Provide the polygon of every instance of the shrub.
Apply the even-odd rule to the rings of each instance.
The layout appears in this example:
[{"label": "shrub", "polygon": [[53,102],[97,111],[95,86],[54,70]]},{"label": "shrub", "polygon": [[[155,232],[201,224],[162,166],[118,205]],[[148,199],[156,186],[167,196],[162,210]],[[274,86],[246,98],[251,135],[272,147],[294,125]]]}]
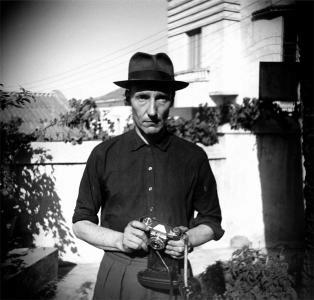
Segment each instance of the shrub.
[{"label": "shrub", "polygon": [[181,117],[177,118],[172,117],[167,120],[167,125],[168,131],[178,136],[194,143],[201,143],[207,146],[212,145],[218,142],[218,127],[221,123],[222,117],[222,113],[221,115],[222,108],[210,107],[206,104],[198,107],[198,111],[194,117],[190,120],[186,120]]},{"label": "shrub", "polygon": [[[1,238],[1,260],[5,260],[7,252],[15,248],[28,247],[34,247],[34,234],[39,234],[41,229],[47,234],[50,230],[55,240],[55,245],[59,250],[61,256],[65,251],[66,247],[70,247],[73,253],[77,252],[73,238],[74,238],[63,216],[59,197],[55,190],[55,181],[53,175],[54,169],[43,168],[42,164],[53,159],[47,150],[42,148],[33,149],[31,143],[37,138],[34,133],[25,134],[19,130],[23,122],[20,118],[14,118],[5,122],[0,121],[0,139],[1,143],[0,154],[0,204]],[[23,107],[24,104],[35,100],[32,94],[23,89],[18,93],[8,93],[3,91],[0,84],[0,113],[11,107]],[[36,158],[33,163],[30,162]]]},{"label": "shrub", "polygon": [[219,261],[207,268],[205,272],[201,274],[200,279],[203,286],[203,299],[291,299],[297,299],[297,295],[294,286],[294,279],[288,272],[288,264],[280,254],[271,256],[263,253],[259,250],[252,249],[245,247],[235,251],[229,261],[223,262]]}]

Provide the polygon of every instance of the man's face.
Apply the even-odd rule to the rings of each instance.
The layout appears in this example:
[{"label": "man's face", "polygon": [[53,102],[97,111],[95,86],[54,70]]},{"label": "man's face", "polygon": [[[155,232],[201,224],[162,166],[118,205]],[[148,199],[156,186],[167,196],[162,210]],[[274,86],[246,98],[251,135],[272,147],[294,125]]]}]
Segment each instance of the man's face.
[{"label": "man's face", "polygon": [[153,135],[159,133],[165,125],[165,122],[169,114],[169,110],[172,104],[173,100],[173,93],[164,89],[153,87],[132,87],[130,91],[130,103],[132,107],[133,119],[136,127],[146,135]]}]

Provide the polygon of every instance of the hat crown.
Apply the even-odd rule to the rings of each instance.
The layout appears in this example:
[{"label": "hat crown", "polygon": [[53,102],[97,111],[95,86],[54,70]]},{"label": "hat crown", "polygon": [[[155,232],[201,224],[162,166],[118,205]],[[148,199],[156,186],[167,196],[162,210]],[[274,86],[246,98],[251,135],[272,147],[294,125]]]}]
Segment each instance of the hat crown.
[{"label": "hat crown", "polygon": [[166,73],[169,77],[173,78],[174,77],[174,73],[173,66],[172,62],[168,55],[164,53],[158,53],[154,55],[153,55],[146,53],[140,52],[136,52],[131,58],[129,64],[129,79],[133,79],[132,77],[132,73],[137,72],[150,71],[154,71]]}]

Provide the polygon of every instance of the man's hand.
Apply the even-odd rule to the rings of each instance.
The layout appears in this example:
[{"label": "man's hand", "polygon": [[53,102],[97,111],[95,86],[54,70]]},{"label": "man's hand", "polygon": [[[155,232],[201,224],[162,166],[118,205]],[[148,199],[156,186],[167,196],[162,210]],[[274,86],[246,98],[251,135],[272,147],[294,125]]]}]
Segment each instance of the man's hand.
[{"label": "man's hand", "polygon": [[147,246],[147,236],[145,232],[146,231],[148,231],[148,227],[144,224],[139,221],[136,220],[130,221],[124,230],[122,242],[122,246],[125,252],[131,252],[137,250],[144,249],[142,250],[148,251]]},{"label": "man's hand", "polygon": [[[185,240],[182,238],[179,240],[170,240],[168,241],[165,249],[165,253],[169,255],[173,258],[176,259],[180,259],[184,257]],[[188,228],[183,226],[179,226],[181,232],[185,233],[188,229]]]}]

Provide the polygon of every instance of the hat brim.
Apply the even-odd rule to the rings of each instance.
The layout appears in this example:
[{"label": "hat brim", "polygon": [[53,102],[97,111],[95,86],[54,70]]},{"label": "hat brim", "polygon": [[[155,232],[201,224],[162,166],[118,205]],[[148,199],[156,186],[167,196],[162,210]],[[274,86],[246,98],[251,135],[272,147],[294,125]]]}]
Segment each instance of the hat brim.
[{"label": "hat brim", "polygon": [[170,81],[162,80],[139,80],[135,79],[133,80],[117,81],[113,82],[120,87],[127,89],[130,89],[132,86],[140,84],[150,84],[160,86],[167,87],[174,90],[180,90],[186,88],[189,84],[188,82],[178,81],[173,81],[175,80]]}]

